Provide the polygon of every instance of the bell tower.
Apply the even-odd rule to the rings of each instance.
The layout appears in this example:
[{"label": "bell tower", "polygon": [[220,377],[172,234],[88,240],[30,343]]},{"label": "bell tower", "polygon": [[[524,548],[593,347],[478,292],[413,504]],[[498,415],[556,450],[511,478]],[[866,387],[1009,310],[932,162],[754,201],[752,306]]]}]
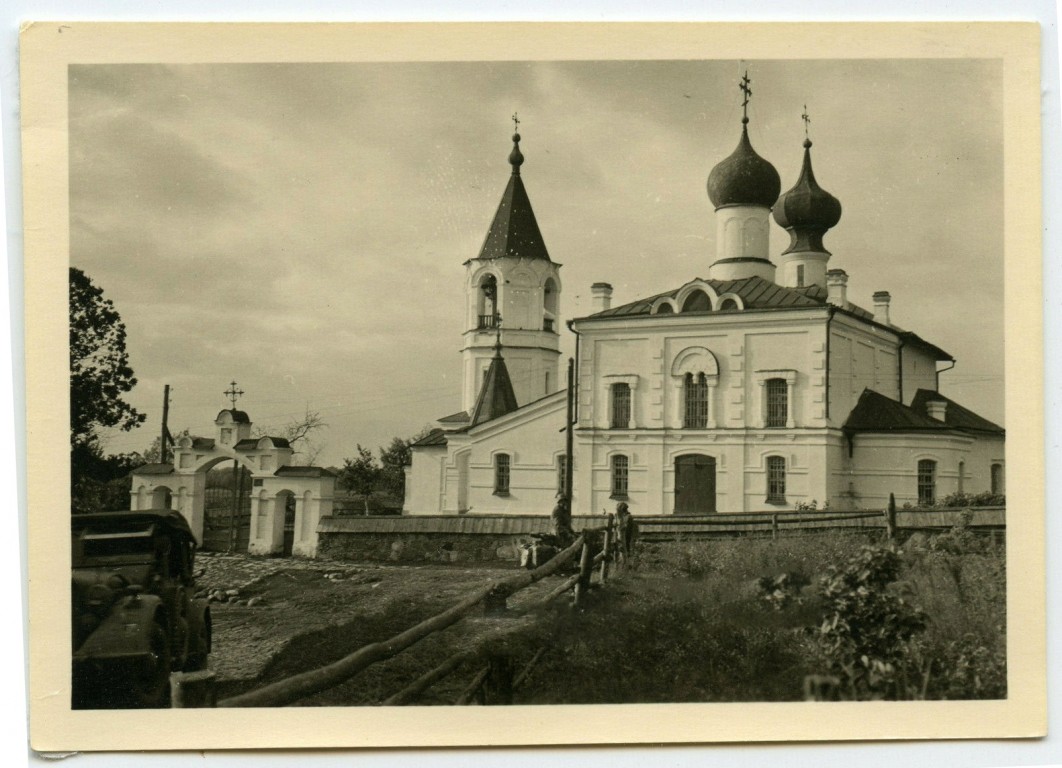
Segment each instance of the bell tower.
[{"label": "bell tower", "polygon": [[[517,404],[521,406],[558,390],[561,265],[551,262],[519,171],[525,159],[520,150],[521,135],[517,132],[513,134],[513,148],[510,154],[511,175],[478,256],[466,262],[466,321],[462,347],[463,371],[462,408],[471,414],[495,355],[495,344],[504,345],[506,362]],[[513,123],[518,127],[519,121],[514,114]]]}]

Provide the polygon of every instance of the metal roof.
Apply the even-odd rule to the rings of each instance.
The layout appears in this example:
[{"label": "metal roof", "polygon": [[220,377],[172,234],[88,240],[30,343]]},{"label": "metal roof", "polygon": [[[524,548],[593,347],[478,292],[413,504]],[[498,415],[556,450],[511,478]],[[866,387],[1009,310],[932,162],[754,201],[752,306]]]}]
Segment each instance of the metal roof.
[{"label": "metal roof", "polygon": [[1005,434],[1004,428],[980,416],[938,392],[924,389],[918,389],[912,401],[911,408],[928,415],[927,403],[931,401],[943,401],[947,403],[947,407],[945,411],[945,423],[950,427],[966,431],[986,432],[1001,435]]},{"label": "metal roof", "polygon": [[281,477],[335,477],[336,473],[326,468],[311,466],[296,466],[286,465],[279,468],[275,471],[274,476]]},{"label": "metal roof", "polygon": [[163,475],[172,474],[174,470],[173,465],[168,463],[150,463],[141,466],[133,470],[133,474],[144,475]]}]

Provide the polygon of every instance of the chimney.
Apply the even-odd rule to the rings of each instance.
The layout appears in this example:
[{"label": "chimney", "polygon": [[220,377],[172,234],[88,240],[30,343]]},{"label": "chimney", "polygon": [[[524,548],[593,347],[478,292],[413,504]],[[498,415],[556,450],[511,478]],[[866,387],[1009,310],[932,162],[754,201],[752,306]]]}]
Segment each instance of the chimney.
[{"label": "chimney", "polygon": [[874,310],[875,319],[886,325],[891,325],[889,309],[890,306],[891,296],[888,291],[878,291],[873,294]]},{"label": "chimney", "polygon": [[842,308],[847,306],[847,287],[848,275],[843,269],[831,269],[827,271],[826,281],[828,294],[827,297],[827,302],[831,304]]},{"label": "chimney", "polygon": [[947,402],[940,400],[931,400],[926,402],[926,407],[929,417],[942,422],[946,421],[946,416]]},{"label": "chimney", "polygon": [[601,282],[596,282],[591,286],[591,290],[593,301],[593,312],[595,313],[607,310],[611,308],[612,287],[609,283]]}]

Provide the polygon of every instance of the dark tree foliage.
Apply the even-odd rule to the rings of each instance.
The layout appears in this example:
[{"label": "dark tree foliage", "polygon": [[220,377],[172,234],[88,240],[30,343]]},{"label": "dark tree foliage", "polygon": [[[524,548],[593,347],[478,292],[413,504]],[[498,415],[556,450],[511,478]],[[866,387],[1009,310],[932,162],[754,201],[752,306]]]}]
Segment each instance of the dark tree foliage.
[{"label": "dark tree foliage", "polygon": [[412,453],[410,447],[411,441],[395,437],[388,448],[380,447],[379,452],[381,466],[380,470],[379,489],[397,498],[403,498],[405,490],[405,467],[411,463]]},{"label": "dark tree foliage", "polygon": [[147,418],[121,398],[137,384],[126,353],[126,330],[114,306],[80,269],[69,268],[69,313],[71,436],[71,485],[72,507],[76,513],[128,507],[128,488],[122,488],[129,471],[144,460],[137,454],[105,456],[97,434],[100,428],[131,430]]},{"label": "dark tree foliage", "polygon": [[358,444],[357,449],[358,456],[354,459],[344,459],[344,466],[340,472],[339,477],[339,484],[351,493],[363,496],[365,503],[365,514],[369,515],[369,497],[379,481],[380,477],[380,469],[370,450],[365,448]]},{"label": "dark tree foliage", "polygon": [[99,428],[106,427],[130,430],[142,423],[146,417],[122,399],[123,395],[131,390],[137,381],[128,363],[125,327],[111,300],[103,298],[103,293],[80,269],[70,268],[70,321],[69,330],[71,387],[71,434],[73,446],[93,441]]}]

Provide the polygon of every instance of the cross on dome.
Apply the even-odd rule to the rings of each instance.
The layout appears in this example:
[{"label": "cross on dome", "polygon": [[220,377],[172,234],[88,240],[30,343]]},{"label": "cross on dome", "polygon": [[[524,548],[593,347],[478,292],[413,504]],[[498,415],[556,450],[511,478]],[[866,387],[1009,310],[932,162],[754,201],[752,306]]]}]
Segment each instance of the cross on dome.
[{"label": "cross on dome", "polygon": [[245,393],[242,389],[237,389],[237,383],[234,379],[230,384],[230,389],[225,391],[224,393],[232,402],[233,409],[235,409],[237,399]]}]

